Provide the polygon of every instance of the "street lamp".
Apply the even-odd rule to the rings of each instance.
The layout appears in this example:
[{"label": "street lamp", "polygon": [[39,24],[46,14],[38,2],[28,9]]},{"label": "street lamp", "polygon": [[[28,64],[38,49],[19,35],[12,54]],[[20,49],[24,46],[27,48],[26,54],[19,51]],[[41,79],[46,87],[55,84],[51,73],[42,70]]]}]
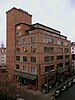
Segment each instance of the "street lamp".
[{"label": "street lamp", "polygon": [[19,94],[19,92],[18,94],[19,90],[19,82],[18,81],[19,77],[17,77],[17,95],[16,96],[18,100]]}]

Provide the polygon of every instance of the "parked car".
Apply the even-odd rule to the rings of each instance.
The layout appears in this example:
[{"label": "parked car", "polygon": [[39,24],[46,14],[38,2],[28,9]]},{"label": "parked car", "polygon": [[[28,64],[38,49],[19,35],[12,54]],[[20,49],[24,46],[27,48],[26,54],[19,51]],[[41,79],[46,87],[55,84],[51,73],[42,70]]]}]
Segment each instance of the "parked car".
[{"label": "parked car", "polygon": [[57,89],[53,92],[53,96],[57,97],[61,95],[62,93],[61,89],[59,89],[61,88]]},{"label": "parked car", "polygon": [[68,87],[71,87],[72,85],[72,81],[69,81],[68,83]]},{"label": "parked car", "polygon": [[75,83],[75,78],[73,78],[72,82]]},{"label": "parked car", "polygon": [[68,84],[66,84],[61,87],[62,92],[63,92],[68,89]]}]

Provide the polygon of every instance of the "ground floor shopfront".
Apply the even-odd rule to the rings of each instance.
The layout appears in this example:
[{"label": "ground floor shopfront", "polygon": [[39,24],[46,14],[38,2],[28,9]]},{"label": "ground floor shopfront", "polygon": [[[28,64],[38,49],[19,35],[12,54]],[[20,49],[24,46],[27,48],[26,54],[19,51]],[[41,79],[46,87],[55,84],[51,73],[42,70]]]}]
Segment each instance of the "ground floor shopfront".
[{"label": "ground floor shopfront", "polygon": [[25,85],[28,89],[39,90],[43,87],[47,87],[45,88],[49,89],[55,86],[57,83],[58,81],[58,84],[66,80],[67,78],[68,80],[69,74],[68,69],[66,68],[65,68],[55,71],[48,72],[42,75],[41,74],[37,75],[35,75],[23,72],[15,70],[15,72],[16,80],[18,78],[19,83]]}]

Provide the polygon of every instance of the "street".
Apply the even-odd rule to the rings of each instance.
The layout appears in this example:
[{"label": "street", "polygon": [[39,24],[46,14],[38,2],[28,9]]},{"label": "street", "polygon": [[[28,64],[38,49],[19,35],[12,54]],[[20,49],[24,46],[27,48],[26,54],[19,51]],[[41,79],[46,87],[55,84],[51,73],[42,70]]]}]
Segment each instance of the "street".
[{"label": "street", "polygon": [[75,84],[66,91],[59,97],[55,100],[75,100]]}]

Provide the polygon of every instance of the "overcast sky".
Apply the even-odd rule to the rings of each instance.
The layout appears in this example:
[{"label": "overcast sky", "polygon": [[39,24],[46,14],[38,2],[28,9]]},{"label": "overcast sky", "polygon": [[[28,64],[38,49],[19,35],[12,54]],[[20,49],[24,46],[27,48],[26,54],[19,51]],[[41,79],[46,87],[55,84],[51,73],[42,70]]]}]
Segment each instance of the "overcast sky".
[{"label": "overcast sky", "polygon": [[48,26],[55,29],[62,32],[61,33],[61,34],[67,36],[69,40],[73,41],[71,42],[75,41],[75,0],[0,0],[0,45],[2,42],[3,41],[6,46],[6,11],[7,11],[13,7],[20,8],[26,11],[32,15],[33,15],[32,18],[32,22],[33,24],[37,22]]}]

